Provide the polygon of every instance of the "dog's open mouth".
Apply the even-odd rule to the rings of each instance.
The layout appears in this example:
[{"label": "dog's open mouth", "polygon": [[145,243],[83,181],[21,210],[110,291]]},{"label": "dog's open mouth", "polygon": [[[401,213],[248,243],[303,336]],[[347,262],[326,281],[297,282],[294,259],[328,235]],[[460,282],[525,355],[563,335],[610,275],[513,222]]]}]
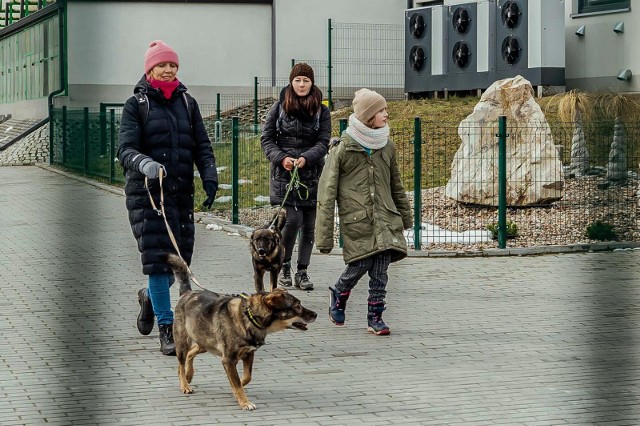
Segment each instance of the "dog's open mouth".
[{"label": "dog's open mouth", "polygon": [[293,328],[305,331],[308,329],[306,323],[299,322],[296,322],[292,323],[290,328]]}]

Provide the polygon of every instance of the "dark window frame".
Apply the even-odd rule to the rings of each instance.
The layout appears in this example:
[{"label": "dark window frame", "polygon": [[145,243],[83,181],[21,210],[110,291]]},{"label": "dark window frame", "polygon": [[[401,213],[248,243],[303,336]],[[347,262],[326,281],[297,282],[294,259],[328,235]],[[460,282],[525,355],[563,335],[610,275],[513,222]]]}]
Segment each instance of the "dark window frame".
[{"label": "dark window frame", "polygon": [[579,0],[578,5],[578,13],[583,14],[596,12],[607,12],[619,10],[629,10],[631,1],[629,0]]}]

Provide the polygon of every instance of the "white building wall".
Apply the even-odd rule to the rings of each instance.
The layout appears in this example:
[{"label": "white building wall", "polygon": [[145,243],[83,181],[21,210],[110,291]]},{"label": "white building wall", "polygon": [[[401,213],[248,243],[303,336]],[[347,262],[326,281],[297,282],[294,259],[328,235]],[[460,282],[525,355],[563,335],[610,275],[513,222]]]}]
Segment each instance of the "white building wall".
[{"label": "white building wall", "polygon": [[[133,87],[143,73],[143,58],[149,42],[155,39],[161,39],[173,47],[180,56],[179,76],[200,103],[214,104],[216,93],[253,95],[254,77],[288,78],[292,59],[327,60],[328,40],[327,27],[328,19],[342,23],[394,24],[403,25],[407,0],[273,0],[273,4],[209,3],[87,1],[67,0],[67,66],[69,96],[63,102],[71,106],[96,106],[100,102],[121,103],[132,94]],[[24,102],[24,106],[0,105],[0,113],[13,113],[26,118],[30,108],[38,111],[39,118],[46,109],[46,99]]]},{"label": "white building wall", "polygon": [[275,8],[276,43],[276,77],[288,77],[291,66],[291,59],[320,60],[327,60],[328,52],[328,19],[331,18],[333,22],[348,23],[389,24],[404,25],[404,14],[407,4],[407,0],[348,0],[274,0]]},{"label": "white building wall", "polygon": [[[611,90],[623,92],[640,92],[640,55],[637,47],[640,40],[640,10],[633,8],[634,3],[630,12],[602,14],[585,16],[576,16],[577,10],[577,0],[567,0],[565,18],[566,76],[568,90],[575,88],[592,91],[599,90]],[[633,74],[631,81],[620,81],[616,79],[619,69],[629,68]],[[613,29],[617,22],[624,22],[624,34],[614,33]],[[581,25],[585,25],[585,35],[581,38],[574,33]]]},{"label": "white building wall", "polygon": [[150,3],[68,2],[68,77],[71,102],[86,103],[97,97],[104,102],[118,102],[131,95],[133,87],[143,73],[144,55],[150,41],[160,38],[176,50],[180,59],[179,79],[184,82],[195,96],[205,97],[200,103],[214,103],[216,92],[225,93],[253,85],[253,76],[271,75],[271,5],[254,4]]}]

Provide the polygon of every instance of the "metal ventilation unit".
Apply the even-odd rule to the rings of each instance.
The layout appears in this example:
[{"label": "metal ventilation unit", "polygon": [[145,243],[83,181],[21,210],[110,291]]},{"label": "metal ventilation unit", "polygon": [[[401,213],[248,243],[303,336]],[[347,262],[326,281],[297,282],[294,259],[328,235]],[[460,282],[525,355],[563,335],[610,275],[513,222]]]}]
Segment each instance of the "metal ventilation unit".
[{"label": "metal ventilation unit", "polygon": [[405,15],[406,19],[405,44],[405,85],[406,89],[411,91],[420,90],[420,82],[427,76],[431,75],[432,69],[432,12],[429,8],[417,11],[407,11]]},{"label": "metal ventilation unit", "polygon": [[521,75],[529,80],[534,86],[545,85],[560,86],[565,84],[564,70],[565,66],[564,36],[564,14],[565,8],[563,0],[499,0],[497,4],[496,49],[498,53],[496,59],[496,80]]},{"label": "metal ventilation unit", "polygon": [[[424,92],[447,90],[451,91],[484,89],[497,80],[522,75],[535,86],[549,85],[556,86],[564,85],[564,0],[481,0],[471,3],[463,3],[446,6],[434,6],[407,10],[407,21],[410,26],[410,15],[431,16],[431,25],[426,27],[422,37],[431,41],[431,73],[419,74],[406,72],[406,91],[410,96]],[[406,38],[407,57],[410,57],[412,41]]]},{"label": "metal ventilation unit", "polygon": [[481,88],[485,85],[488,77],[488,72],[493,69],[494,44],[493,39],[493,16],[489,13],[490,7],[494,5],[494,0],[488,0],[475,3],[464,3],[445,7],[446,44],[447,64],[443,77],[446,83],[442,88],[450,90],[465,90]]}]

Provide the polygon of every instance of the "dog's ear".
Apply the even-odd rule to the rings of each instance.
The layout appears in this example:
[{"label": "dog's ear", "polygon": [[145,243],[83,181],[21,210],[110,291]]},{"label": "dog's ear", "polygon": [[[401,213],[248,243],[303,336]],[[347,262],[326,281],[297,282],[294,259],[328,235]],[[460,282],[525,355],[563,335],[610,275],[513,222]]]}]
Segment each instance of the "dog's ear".
[{"label": "dog's ear", "polygon": [[286,295],[287,291],[279,288],[276,288],[265,296],[265,301],[266,305],[273,309],[279,309],[279,310],[287,308],[288,305]]}]

